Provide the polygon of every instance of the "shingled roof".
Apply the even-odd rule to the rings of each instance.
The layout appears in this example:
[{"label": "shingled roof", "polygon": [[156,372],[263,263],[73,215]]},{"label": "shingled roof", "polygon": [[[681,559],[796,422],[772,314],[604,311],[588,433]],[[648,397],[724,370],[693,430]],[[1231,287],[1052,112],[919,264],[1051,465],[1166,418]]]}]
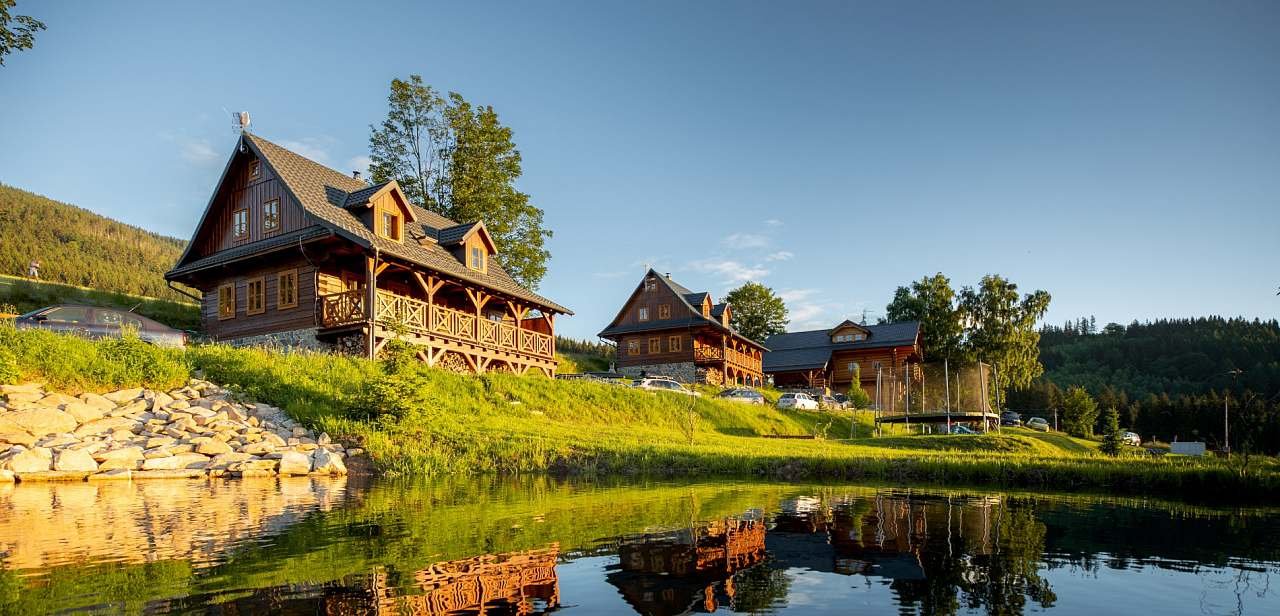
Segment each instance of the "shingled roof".
[{"label": "shingled roof", "polygon": [[[358,216],[346,208],[365,201],[385,185],[370,186],[363,181],[327,167],[253,134],[244,133],[241,142],[254,151],[297,201],[313,223],[327,228],[361,245],[377,248],[381,252],[468,282],[524,300],[554,312],[572,314],[570,310],[520,285],[495,261],[491,261],[485,273],[469,269],[436,241],[441,230],[462,226],[457,221],[409,203],[415,222],[405,222],[407,241],[400,242],[383,238],[364,225]],[[193,263],[185,262],[189,255],[185,254],[168,276],[192,270]],[[413,241],[414,234],[431,241]]]},{"label": "shingled roof", "polygon": [[[710,294],[705,292],[693,292],[672,280],[669,276],[660,274],[651,268],[645,275],[645,279],[651,276],[667,286],[687,307],[692,312],[692,316],[682,316],[669,319],[654,320],[628,325],[616,325],[612,324],[597,335],[604,338],[634,332],[708,325],[737,337],[763,350],[768,350],[764,345],[745,336],[732,327],[724,325],[719,319],[702,315],[702,300]],[[713,310],[713,314],[721,314],[727,304],[721,303],[719,313]],[[616,324],[622,315],[620,312],[613,322]]]},{"label": "shingled roof", "polygon": [[918,320],[876,325],[858,325],[869,333],[865,339],[851,342],[833,343],[830,329],[826,329],[778,334],[769,337],[765,342],[771,351],[764,355],[762,371],[767,373],[784,371],[817,369],[825,367],[833,353],[837,351],[854,350],[914,345],[919,332]]}]

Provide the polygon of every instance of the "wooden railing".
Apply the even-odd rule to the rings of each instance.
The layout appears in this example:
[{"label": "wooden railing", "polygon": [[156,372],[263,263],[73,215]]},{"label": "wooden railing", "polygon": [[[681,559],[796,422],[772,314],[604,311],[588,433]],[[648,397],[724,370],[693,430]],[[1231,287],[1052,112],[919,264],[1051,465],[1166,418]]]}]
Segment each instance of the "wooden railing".
[{"label": "wooden railing", "polygon": [[726,361],[730,364],[751,371],[760,372],[762,368],[762,361],[747,353],[743,353],[731,348],[725,348],[715,345],[699,343],[695,342],[694,351],[694,362],[705,362]]},{"label": "wooden railing", "polygon": [[[374,321],[387,326],[401,326],[410,332],[449,338],[483,347],[550,358],[554,357],[553,338],[547,334],[519,328],[512,324],[480,318],[476,315],[385,291],[379,290],[376,294]],[[322,296],[320,306],[322,327],[334,327],[362,322],[368,319],[364,307],[367,302],[366,292],[357,290]]]}]

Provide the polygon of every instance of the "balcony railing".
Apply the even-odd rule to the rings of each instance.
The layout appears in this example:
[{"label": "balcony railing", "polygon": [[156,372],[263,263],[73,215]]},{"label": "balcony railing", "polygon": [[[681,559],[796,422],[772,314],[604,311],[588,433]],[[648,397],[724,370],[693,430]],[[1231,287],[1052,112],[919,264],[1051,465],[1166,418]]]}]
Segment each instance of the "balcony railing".
[{"label": "balcony railing", "polygon": [[743,353],[732,349],[709,344],[695,343],[694,350],[694,362],[713,362],[726,361],[729,365],[756,372],[761,372],[761,360],[754,357],[747,353]]},{"label": "balcony railing", "polygon": [[[376,292],[375,321],[386,326],[401,326],[413,333],[443,337],[488,348],[549,358],[554,358],[554,345],[551,335],[520,328],[513,324],[479,318],[473,314],[381,290]],[[367,293],[361,289],[321,296],[321,322],[323,327],[335,327],[363,322],[367,319],[365,308]]]}]

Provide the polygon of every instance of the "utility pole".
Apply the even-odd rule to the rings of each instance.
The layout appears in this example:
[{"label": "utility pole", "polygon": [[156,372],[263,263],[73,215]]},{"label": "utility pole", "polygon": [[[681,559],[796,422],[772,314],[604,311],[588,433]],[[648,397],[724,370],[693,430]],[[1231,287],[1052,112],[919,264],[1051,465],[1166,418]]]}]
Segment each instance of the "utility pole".
[{"label": "utility pole", "polygon": [[[1229,441],[1229,404],[1230,388],[1224,393],[1224,427],[1223,448],[1225,455],[1230,456],[1231,451]],[[1231,376],[1233,380],[1233,386],[1237,384],[1239,375],[1244,372],[1237,368],[1224,373]]]}]

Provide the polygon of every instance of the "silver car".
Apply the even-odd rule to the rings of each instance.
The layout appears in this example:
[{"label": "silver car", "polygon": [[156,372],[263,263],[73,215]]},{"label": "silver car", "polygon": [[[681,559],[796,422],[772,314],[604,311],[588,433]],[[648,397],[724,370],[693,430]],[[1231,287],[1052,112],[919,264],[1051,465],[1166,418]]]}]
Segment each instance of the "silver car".
[{"label": "silver car", "polygon": [[697,397],[701,395],[698,392],[690,390],[674,380],[667,378],[643,378],[633,381],[632,386],[636,388],[653,391],[664,391]]},{"label": "silver car", "polygon": [[757,404],[765,404],[765,399],[763,395],[757,391],[747,388],[733,388],[724,391],[717,395],[717,398],[738,402]]},{"label": "silver car", "polygon": [[14,320],[17,328],[40,329],[73,334],[93,339],[111,337],[121,337],[125,327],[134,329],[142,341],[159,346],[184,347],[188,340],[186,333],[124,310],[84,305],[65,304],[42,308],[19,316]]}]

